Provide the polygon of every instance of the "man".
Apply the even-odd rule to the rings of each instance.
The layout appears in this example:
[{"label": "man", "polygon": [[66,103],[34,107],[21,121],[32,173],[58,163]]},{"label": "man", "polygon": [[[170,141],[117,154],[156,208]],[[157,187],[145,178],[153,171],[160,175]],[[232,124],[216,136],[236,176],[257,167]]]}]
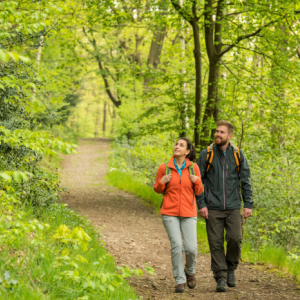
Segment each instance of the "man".
[{"label": "man", "polygon": [[[243,152],[235,147],[230,142],[234,129],[232,123],[223,120],[217,122],[217,127],[215,135],[215,143],[210,147],[201,152],[197,162],[200,169],[205,192],[196,197],[200,216],[206,220],[206,227],[211,255],[211,268],[217,283],[217,292],[226,292],[226,282],[229,287],[236,287],[236,280],[234,272],[238,265],[241,253],[242,227],[242,217],[247,218],[251,215],[253,203],[252,196],[252,191],[250,181],[250,170],[245,156]],[[211,163],[207,163],[207,153],[213,151],[213,155]],[[227,251],[225,256],[224,247],[224,229],[226,232]],[[241,215],[240,211],[241,205],[241,199],[243,199],[244,207]]]}]

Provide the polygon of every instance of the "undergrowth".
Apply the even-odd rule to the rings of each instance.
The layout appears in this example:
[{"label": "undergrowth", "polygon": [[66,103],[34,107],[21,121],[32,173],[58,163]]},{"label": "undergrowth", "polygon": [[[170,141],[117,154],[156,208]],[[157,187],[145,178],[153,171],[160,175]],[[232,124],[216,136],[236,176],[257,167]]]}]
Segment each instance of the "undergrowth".
[{"label": "undergrowth", "polygon": [[0,268],[0,299],[20,300],[51,299],[89,300],[96,299],[137,299],[136,291],[127,284],[124,278],[133,274],[142,275],[142,270],[132,270],[127,268],[118,272],[112,257],[104,248],[99,234],[91,224],[84,218],[61,204],[53,204],[45,209],[37,220],[31,207],[22,205],[17,199],[1,190],[0,197],[0,239],[1,243]]}]

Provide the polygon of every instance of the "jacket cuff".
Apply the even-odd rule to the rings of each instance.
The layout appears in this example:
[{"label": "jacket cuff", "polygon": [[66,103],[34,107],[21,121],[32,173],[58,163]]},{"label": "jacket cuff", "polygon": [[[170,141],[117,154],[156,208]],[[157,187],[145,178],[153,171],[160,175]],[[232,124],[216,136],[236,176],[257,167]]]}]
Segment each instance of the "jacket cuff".
[{"label": "jacket cuff", "polygon": [[250,203],[246,203],[248,202],[244,203],[244,208],[247,208],[252,209],[253,205]]},{"label": "jacket cuff", "polygon": [[160,179],[158,182],[158,186],[159,190],[160,190],[164,191],[165,189],[165,184],[160,182]]},{"label": "jacket cuff", "polygon": [[197,203],[198,209],[199,211],[202,207],[203,208],[208,206],[204,203]]}]

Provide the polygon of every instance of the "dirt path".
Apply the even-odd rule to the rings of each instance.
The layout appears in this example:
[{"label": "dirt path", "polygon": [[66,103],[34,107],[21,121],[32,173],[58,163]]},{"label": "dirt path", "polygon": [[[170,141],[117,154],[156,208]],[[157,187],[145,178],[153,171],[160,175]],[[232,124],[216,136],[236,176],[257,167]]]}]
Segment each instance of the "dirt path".
[{"label": "dirt path", "polygon": [[210,269],[210,257],[198,254],[197,277],[197,287],[193,290],[186,289],[185,294],[174,294],[175,285],[171,270],[170,245],[159,215],[155,214],[151,208],[143,205],[140,199],[128,193],[106,185],[102,177],[107,173],[108,161],[108,153],[110,145],[108,141],[95,140],[91,141],[81,140],[79,144],[79,154],[65,157],[60,174],[63,186],[67,187],[69,194],[65,194],[62,200],[71,208],[85,216],[95,224],[100,230],[108,250],[115,258],[116,263],[122,266],[127,265],[132,268],[143,268],[144,263],[154,268],[156,274],[152,276],[145,272],[145,276],[138,278],[130,278],[130,284],[137,289],[139,295],[146,299],[273,299],[300,299],[299,288],[288,280],[284,280],[258,266],[241,264],[236,272],[237,278],[237,287],[228,289],[228,293],[215,293],[215,284]]}]

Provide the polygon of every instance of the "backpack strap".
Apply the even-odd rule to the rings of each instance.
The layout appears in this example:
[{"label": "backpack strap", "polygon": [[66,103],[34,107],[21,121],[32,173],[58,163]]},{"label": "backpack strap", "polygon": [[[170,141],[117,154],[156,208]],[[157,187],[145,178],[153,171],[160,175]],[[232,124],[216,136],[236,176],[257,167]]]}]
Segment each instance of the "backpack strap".
[{"label": "backpack strap", "polygon": [[189,172],[191,175],[195,175],[194,164],[191,160],[191,165],[188,167],[189,171]]},{"label": "backpack strap", "polygon": [[[207,153],[206,157],[205,172],[207,173],[210,168],[213,158],[214,155],[213,148],[214,143],[211,144],[211,145],[207,147]],[[240,160],[241,162],[240,150],[239,148],[232,144],[231,145],[234,151],[234,156],[236,163],[238,171],[239,173],[240,171],[240,164],[241,166]]]},{"label": "backpack strap", "polygon": [[166,163],[165,161],[165,175],[167,175],[171,174],[171,170],[172,172],[171,168],[170,168],[167,166],[169,162],[168,160]]},{"label": "backpack strap", "polygon": [[236,163],[238,170],[239,173],[240,171],[240,158],[241,160],[240,153],[240,149],[232,144],[230,145],[233,147],[234,151],[234,155]]},{"label": "backpack strap", "polygon": [[[192,175],[195,175],[194,164],[194,163],[195,162],[191,161],[190,160],[191,164],[188,168],[189,169],[189,173]],[[193,200],[192,204],[194,205],[195,193],[195,186],[193,182]]]},{"label": "backpack strap", "polygon": [[207,147],[207,153],[206,157],[205,172],[207,173],[211,165],[213,158],[214,155],[213,148],[214,143],[211,144],[211,145]]},{"label": "backpack strap", "polygon": [[[170,168],[167,166],[169,162],[168,160],[166,163],[165,161],[165,175],[167,175],[171,174],[171,170],[172,172],[171,168]],[[165,187],[165,188],[163,192],[162,191],[163,196],[167,187],[168,182],[167,184],[166,182]],[[162,204],[161,205],[162,207]]]}]

